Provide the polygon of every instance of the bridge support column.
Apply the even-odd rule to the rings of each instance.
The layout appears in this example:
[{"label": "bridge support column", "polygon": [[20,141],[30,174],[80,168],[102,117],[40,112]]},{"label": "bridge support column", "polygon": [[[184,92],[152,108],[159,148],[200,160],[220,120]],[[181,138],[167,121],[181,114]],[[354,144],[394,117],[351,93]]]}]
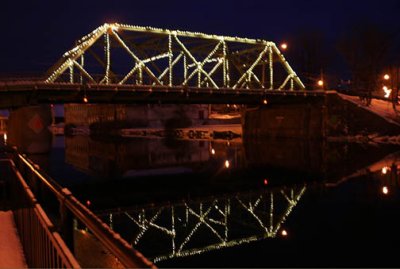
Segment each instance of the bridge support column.
[{"label": "bridge support column", "polygon": [[51,147],[52,135],[48,128],[52,122],[52,114],[50,105],[41,105],[39,106],[34,106],[19,108],[11,111],[9,116],[8,125],[8,144],[18,147],[19,151],[31,154],[38,154],[50,152]]},{"label": "bridge support column", "polygon": [[264,106],[257,110],[247,111],[244,116],[243,133],[243,138],[256,138],[260,137],[271,138],[286,138],[315,139],[322,138],[324,134],[323,129],[323,120],[324,116],[323,105],[323,100],[314,100],[313,102],[304,100],[304,102],[273,105]]}]

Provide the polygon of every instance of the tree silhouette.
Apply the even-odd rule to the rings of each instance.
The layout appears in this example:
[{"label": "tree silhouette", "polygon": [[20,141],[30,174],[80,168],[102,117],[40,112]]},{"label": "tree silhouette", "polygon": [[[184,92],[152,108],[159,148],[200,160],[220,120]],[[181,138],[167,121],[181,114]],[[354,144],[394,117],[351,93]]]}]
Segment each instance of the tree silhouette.
[{"label": "tree silhouette", "polygon": [[379,82],[380,78],[379,76],[387,59],[392,37],[389,32],[372,23],[364,21],[356,24],[348,29],[338,41],[337,48],[344,58],[347,64],[352,77],[352,90],[361,96],[366,96],[370,98],[374,90],[380,88]]}]

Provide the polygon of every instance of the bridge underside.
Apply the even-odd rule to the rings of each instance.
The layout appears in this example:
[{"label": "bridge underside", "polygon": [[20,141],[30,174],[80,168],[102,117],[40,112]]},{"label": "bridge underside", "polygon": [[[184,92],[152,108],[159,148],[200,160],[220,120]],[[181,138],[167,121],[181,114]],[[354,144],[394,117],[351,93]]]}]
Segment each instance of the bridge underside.
[{"label": "bridge underside", "polygon": [[149,104],[160,103],[166,104],[170,103],[205,104],[265,104],[265,101],[269,104],[276,102],[282,103],[303,102],[305,97],[308,98],[323,97],[330,92],[322,91],[289,91],[258,89],[218,89],[175,86],[147,86],[125,85],[95,85],[65,84],[63,83],[57,84],[35,83],[33,84],[16,84],[0,85],[0,108],[12,108],[31,105],[46,104],[79,103],[99,103]]}]

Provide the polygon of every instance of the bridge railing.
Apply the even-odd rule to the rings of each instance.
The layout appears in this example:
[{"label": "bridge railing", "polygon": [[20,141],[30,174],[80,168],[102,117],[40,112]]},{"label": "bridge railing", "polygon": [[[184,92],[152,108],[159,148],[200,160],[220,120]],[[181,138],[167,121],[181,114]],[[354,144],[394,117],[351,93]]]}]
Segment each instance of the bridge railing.
[{"label": "bridge railing", "polygon": [[[105,224],[86,207],[75,198],[67,188],[63,188],[48,176],[36,165],[19,153],[12,151],[11,157],[19,174],[19,180],[24,179],[26,180],[25,188],[30,188],[31,192],[31,196],[35,195],[37,202],[41,204],[55,225],[50,229],[59,232],[59,238],[63,239],[82,267],[101,267],[99,266],[111,267],[116,264],[118,267],[141,268],[155,268],[154,265],[110,228]],[[32,222],[31,215],[26,210],[17,213],[18,218],[22,220],[20,225],[24,235],[29,234],[28,230],[38,226],[36,223],[47,223],[51,220],[45,218]],[[32,257],[42,256],[44,252],[38,252],[33,246],[34,253]],[[28,236],[28,241],[35,240],[34,238],[40,234],[31,233],[33,234]],[[33,209],[30,211],[44,212],[42,208],[38,207],[37,209]],[[100,255],[93,257],[92,253],[107,253],[102,256]],[[44,266],[33,266],[36,267],[46,267]],[[55,265],[49,267],[58,267]]]},{"label": "bridge railing", "polygon": [[80,266],[46,214],[38,202],[27,184],[15,167],[13,161],[6,159],[1,159],[0,163],[2,175],[8,179],[8,183],[10,184],[13,214],[27,264],[30,268],[80,268]]}]

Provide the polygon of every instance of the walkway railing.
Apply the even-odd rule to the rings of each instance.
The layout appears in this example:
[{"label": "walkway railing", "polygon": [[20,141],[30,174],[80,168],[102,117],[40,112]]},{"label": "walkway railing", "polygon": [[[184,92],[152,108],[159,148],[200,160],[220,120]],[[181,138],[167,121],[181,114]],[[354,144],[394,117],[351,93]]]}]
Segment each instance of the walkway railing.
[{"label": "walkway railing", "polygon": [[23,248],[26,261],[29,267],[34,268],[80,268],[80,266],[62,239],[59,233],[55,231],[55,227],[45,213],[19,172],[17,171],[13,161],[6,159],[0,160],[3,176],[7,176],[12,192],[11,198],[13,199],[13,212],[16,225]]},{"label": "walkway railing", "polygon": [[[145,258],[141,253],[136,250],[96,216],[73,196],[67,188],[63,188],[43,172],[38,166],[34,164],[24,156],[16,152],[12,152],[11,156],[15,164],[16,169],[19,173],[19,177],[26,180],[25,188],[29,188],[33,191],[28,195],[33,196],[34,193],[39,203],[45,207],[45,211],[49,214],[56,225],[51,229],[56,229],[60,234],[68,247],[83,267],[98,267],[98,260],[88,257],[78,251],[82,250],[77,248],[77,242],[76,229],[79,225],[85,227],[84,231],[88,231],[93,238],[91,240],[96,242],[95,246],[99,248],[103,253],[107,252],[113,261],[117,260],[120,266],[131,268],[141,268],[150,267],[155,268],[154,264]],[[28,227],[33,223],[26,223],[21,225],[22,231],[29,241],[33,238],[40,235],[27,235],[24,229],[35,229],[34,226]],[[22,210],[19,214],[29,221],[30,215]],[[46,223],[52,222],[46,218],[38,221]],[[43,212],[40,206],[36,211]],[[44,254],[40,252],[32,256]],[[111,267],[107,263],[104,267]]]}]

